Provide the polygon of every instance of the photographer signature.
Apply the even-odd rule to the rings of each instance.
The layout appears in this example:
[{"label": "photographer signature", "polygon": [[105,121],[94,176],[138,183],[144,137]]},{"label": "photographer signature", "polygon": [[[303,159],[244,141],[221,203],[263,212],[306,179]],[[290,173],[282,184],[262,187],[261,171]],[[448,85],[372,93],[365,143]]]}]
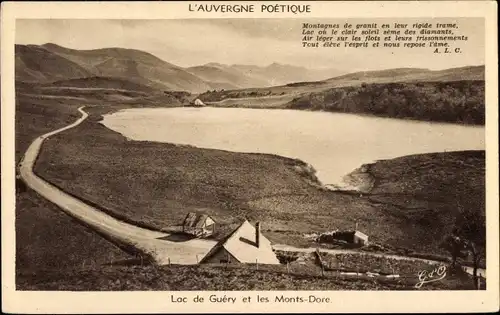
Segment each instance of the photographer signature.
[{"label": "photographer signature", "polygon": [[416,285],[415,283],[415,288],[420,288],[424,285],[422,284],[438,281],[443,279],[446,275],[446,266],[442,265],[438,267],[437,267],[430,271],[428,270],[423,270],[418,273],[418,277],[419,281]]}]

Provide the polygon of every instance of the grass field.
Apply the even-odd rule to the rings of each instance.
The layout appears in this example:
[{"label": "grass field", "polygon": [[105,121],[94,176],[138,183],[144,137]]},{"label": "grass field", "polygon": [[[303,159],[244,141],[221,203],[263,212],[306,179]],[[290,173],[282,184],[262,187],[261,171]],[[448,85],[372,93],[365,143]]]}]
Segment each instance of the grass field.
[{"label": "grass field", "polygon": [[[19,278],[20,285],[27,290],[69,290],[76,291],[97,290],[101,291],[164,290],[200,291],[205,290],[229,291],[240,290],[416,290],[415,285],[418,281],[417,275],[410,279],[378,279],[367,277],[340,276],[334,272],[324,272],[296,269],[288,273],[285,266],[258,265],[258,269],[255,265],[230,265],[226,267],[221,265],[167,266],[159,267],[158,266],[103,266],[99,269],[91,268],[81,268],[58,272],[51,272],[38,275],[35,279]],[[467,281],[467,276],[462,274],[449,275],[441,281],[426,284],[419,290],[474,290],[471,281]]]},{"label": "grass field", "polygon": [[[43,273],[49,270],[63,270],[70,268],[85,266],[97,266],[117,260],[126,259],[130,257],[118,248],[65,214],[54,205],[47,201],[31,190],[25,190],[20,186],[16,193],[16,273],[25,279],[32,279],[33,273]],[[16,108],[16,160],[18,161],[33,139],[37,136],[72,122],[78,115],[75,110],[80,104],[70,100],[61,101],[48,100],[39,100],[28,98],[23,98],[18,100]]]}]

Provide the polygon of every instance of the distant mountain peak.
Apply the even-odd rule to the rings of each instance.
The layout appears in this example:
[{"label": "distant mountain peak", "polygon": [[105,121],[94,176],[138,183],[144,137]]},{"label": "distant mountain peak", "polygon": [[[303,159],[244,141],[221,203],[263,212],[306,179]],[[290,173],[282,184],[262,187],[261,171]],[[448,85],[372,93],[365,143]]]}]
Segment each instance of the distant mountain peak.
[{"label": "distant mountain peak", "polygon": [[221,68],[225,68],[229,66],[227,65],[215,62],[211,62],[209,63],[204,64],[204,66],[211,67]]},{"label": "distant mountain peak", "polygon": [[52,43],[48,42],[50,43],[46,43],[42,45],[39,46],[50,48],[50,47],[57,48],[68,49],[66,48],[54,43]]}]

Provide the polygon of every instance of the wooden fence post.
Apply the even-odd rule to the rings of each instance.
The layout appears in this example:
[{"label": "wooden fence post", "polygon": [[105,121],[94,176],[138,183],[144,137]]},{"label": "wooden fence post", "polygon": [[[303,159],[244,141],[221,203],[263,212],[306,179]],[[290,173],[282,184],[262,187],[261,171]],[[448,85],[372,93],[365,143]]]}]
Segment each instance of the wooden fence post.
[{"label": "wooden fence post", "polygon": [[169,256],[168,258],[168,264],[170,267],[171,264],[171,260]]},{"label": "wooden fence post", "polygon": [[288,260],[287,262],[287,272],[289,275],[290,272],[290,268]]}]

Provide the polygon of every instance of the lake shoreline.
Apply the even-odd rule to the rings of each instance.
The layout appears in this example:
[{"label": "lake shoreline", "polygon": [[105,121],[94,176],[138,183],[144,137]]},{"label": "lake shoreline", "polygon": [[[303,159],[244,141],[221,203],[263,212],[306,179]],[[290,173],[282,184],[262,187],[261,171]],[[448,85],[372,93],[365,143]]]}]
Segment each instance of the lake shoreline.
[{"label": "lake shoreline", "polygon": [[[444,123],[378,117],[355,113],[333,113],[326,111],[317,111],[282,108],[280,112],[264,109],[232,108],[227,112],[222,108],[207,106],[195,109],[191,107],[153,108],[128,108],[103,114],[100,123],[107,128],[120,134],[130,140],[155,142],[194,147],[200,149],[211,149],[242,153],[269,154],[297,160],[308,166],[307,171],[314,184],[331,191],[349,191],[367,193],[374,187],[375,179],[370,173],[370,167],[377,161],[418,154],[482,149],[482,142],[474,143],[485,127],[451,123]],[[455,141],[455,132],[462,132],[469,145]],[[368,133],[350,125],[355,122],[366,124]],[[332,128],[327,125],[346,119],[348,123]],[[304,128],[289,127],[288,124],[296,125],[303,120]],[[348,151],[337,152],[346,145]],[[391,135],[400,133],[395,139],[390,139]],[[242,136],[244,144],[234,135]],[[319,149],[323,144],[330,149]],[[148,130],[160,128],[151,134]],[[271,137],[271,142],[261,141]],[[435,134],[439,134],[438,139],[433,139]],[[235,119],[231,123],[226,118]],[[370,132],[371,128],[375,128],[376,132]],[[399,143],[395,147],[391,143]],[[298,172],[304,174],[305,169]]]}]

